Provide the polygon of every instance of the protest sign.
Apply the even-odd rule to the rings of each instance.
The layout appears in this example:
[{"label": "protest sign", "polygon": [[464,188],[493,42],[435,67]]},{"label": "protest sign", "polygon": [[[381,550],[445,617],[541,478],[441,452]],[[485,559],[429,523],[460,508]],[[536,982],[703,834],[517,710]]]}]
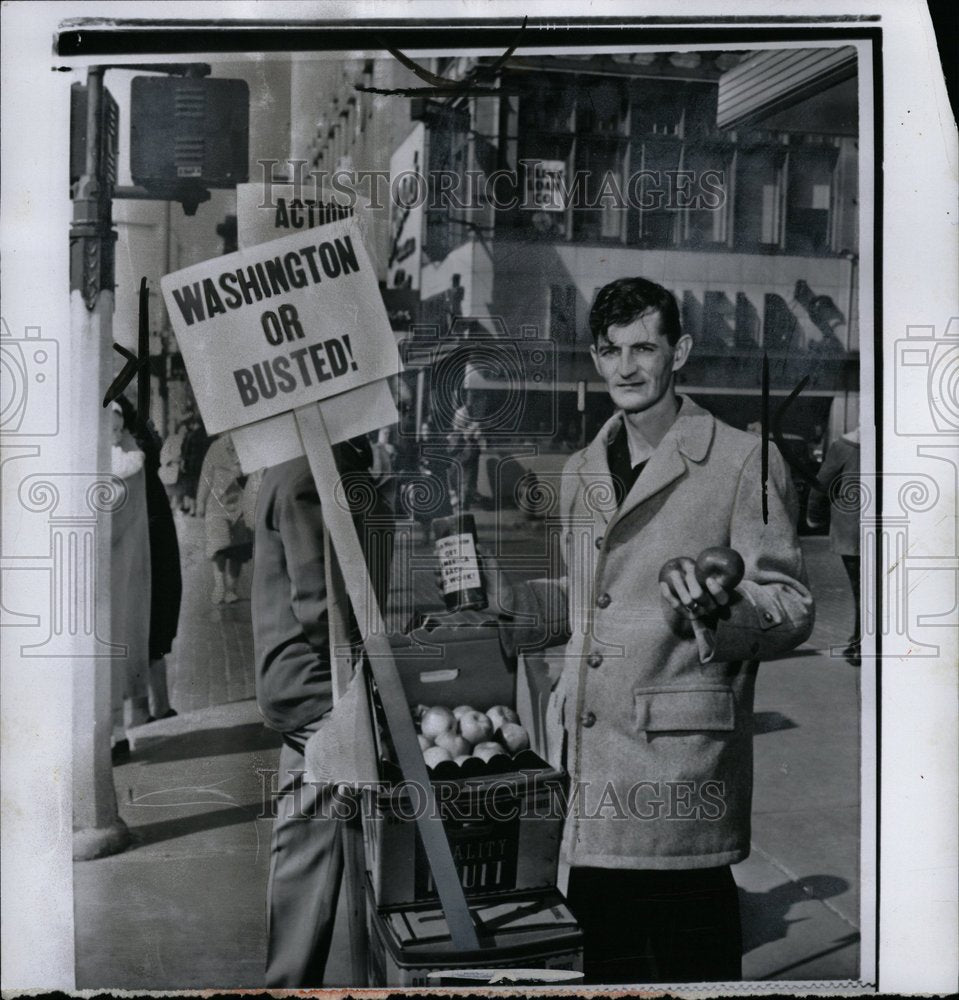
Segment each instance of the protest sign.
[{"label": "protest sign", "polygon": [[215,433],[252,423],[356,388],[399,372],[400,364],[393,334],[378,289],[376,277],[354,219],[350,218],[239,251],[165,276],[160,282],[171,321],[208,431]]},{"label": "protest sign", "polygon": [[[355,192],[336,191],[331,193],[308,186],[270,182],[237,185],[237,223],[239,248],[247,249],[299,231],[353,216],[367,245],[372,223],[368,202]],[[381,379],[350,392],[323,400],[320,404],[331,441],[335,443],[390,425],[398,420],[395,402],[387,379]],[[286,413],[235,429],[233,439],[243,470],[248,473],[260,468],[292,459],[305,453],[292,414]]]}]

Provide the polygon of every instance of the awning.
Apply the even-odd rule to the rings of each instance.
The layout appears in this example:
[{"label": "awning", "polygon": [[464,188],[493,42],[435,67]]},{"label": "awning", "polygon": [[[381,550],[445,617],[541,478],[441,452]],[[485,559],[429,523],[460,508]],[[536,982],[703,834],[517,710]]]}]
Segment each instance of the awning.
[{"label": "awning", "polygon": [[[760,122],[767,117],[807,100],[840,83],[857,75],[857,53],[853,47],[837,48],[769,50],[758,52],[724,73],[719,79],[717,124],[719,128],[726,129]],[[818,131],[813,126],[808,131]]]}]

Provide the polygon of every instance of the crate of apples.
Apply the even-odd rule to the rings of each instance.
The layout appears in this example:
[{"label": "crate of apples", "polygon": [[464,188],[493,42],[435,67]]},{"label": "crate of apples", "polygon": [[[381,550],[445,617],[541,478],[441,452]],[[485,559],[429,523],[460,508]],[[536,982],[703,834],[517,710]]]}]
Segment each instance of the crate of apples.
[{"label": "crate of apples", "polygon": [[432,768],[445,761],[453,761],[461,766],[471,759],[488,762],[497,755],[513,755],[530,747],[530,740],[515,711],[507,706],[497,705],[484,712],[468,705],[461,705],[451,710],[443,706],[416,706],[413,710],[414,719],[418,725],[418,737],[426,765]]}]

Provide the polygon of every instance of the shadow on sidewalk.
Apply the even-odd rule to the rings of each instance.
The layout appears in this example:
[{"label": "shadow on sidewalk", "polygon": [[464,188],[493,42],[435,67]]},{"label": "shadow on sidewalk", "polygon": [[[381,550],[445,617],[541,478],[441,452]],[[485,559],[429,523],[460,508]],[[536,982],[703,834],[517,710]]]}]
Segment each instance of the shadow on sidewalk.
[{"label": "shadow on sidewalk", "polygon": [[132,827],[131,832],[133,840],[130,850],[147,847],[166,841],[206,831],[224,828],[235,824],[254,822],[263,812],[263,803],[259,801],[235,806],[230,806],[192,815],[180,816]]},{"label": "shadow on sidewalk", "polygon": [[786,937],[791,925],[803,922],[807,917],[789,919],[787,915],[794,904],[805,902],[811,899],[821,900],[840,895],[849,888],[849,882],[844,878],[828,875],[818,875],[784,882],[765,892],[751,892],[740,888],[739,892],[744,954],[763,945]]},{"label": "shadow on sidewalk", "polygon": [[755,735],[776,732],[798,728],[797,723],[778,711],[762,711],[754,713],[754,726],[753,731]]},{"label": "shadow on sidewalk", "polygon": [[137,739],[134,759],[136,763],[153,765],[199,758],[271,750],[279,748],[282,742],[280,735],[264,726],[260,721],[230,726],[189,731],[152,737],[146,732]]}]

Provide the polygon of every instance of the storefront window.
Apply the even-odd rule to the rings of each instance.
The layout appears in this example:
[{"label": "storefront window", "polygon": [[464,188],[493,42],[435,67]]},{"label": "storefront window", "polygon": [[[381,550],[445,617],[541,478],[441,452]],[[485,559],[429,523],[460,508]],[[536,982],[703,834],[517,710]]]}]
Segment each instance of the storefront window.
[{"label": "storefront window", "polygon": [[580,182],[578,199],[573,211],[573,238],[587,240],[621,240],[624,217],[623,172],[624,144],[618,139],[591,137],[587,142],[578,136],[575,164],[576,177]]},{"label": "storefront window", "polygon": [[682,202],[681,239],[683,245],[692,248],[713,248],[727,244],[731,210],[732,154],[724,144],[712,143],[699,148],[687,144],[684,151],[684,166],[681,185],[677,185],[679,195],[678,200]]},{"label": "storefront window", "polygon": [[830,229],[832,212],[833,173],[838,151],[835,147],[820,148],[798,148],[790,150],[787,171],[788,179],[786,205],[786,252],[801,254],[822,254],[832,250]]},{"label": "storefront window", "polygon": [[632,144],[630,160],[629,207],[627,222],[627,243],[647,247],[670,247],[679,243],[683,213],[677,204],[679,200],[676,196],[677,182],[683,173],[683,144],[678,139],[644,139]]},{"label": "storefront window", "polygon": [[735,198],[733,226],[735,248],[740,250],[781,249],[783,241],[783,170],[785,155],[782,150],[766,149],[738,150],[735,160]]}]

